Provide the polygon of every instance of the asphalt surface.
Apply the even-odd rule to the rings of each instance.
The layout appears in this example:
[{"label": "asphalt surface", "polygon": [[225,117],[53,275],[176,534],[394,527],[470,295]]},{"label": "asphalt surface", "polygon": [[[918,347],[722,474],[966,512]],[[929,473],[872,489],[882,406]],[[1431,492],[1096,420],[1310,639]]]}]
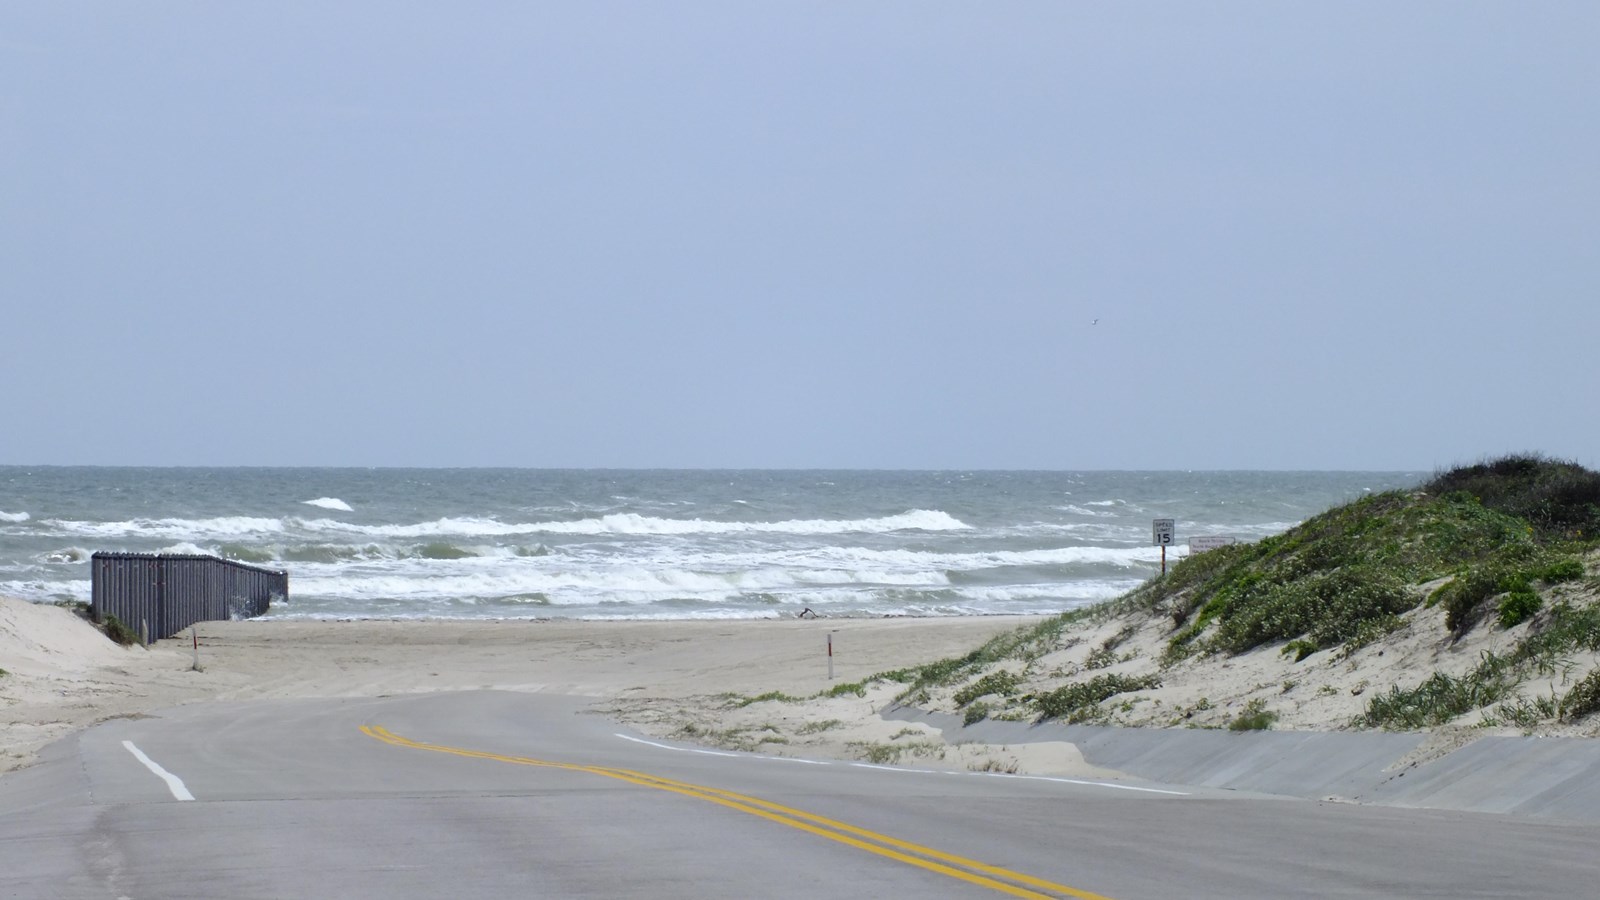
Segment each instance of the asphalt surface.
[{"label": "asphalt surface", "polygon": [[737,898],[1062,896],[1131,898],[1436,897],[1585,897],[1600,889],[1600,827],[1516,816],[1371,807],[1142,782],[1100,783],[803,762],[710,752],[641,737],[560,697],[493,691],[338,701],[303,701],[197,706],[103,724],[52,746],[38,765],[0,779],[0,898],[285,898],[720,897]]}]

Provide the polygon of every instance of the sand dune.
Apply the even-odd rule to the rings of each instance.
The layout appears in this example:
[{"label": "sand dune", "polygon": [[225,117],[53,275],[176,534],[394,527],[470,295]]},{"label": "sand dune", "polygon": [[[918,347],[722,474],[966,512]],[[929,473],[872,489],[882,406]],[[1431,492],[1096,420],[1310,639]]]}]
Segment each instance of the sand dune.
[{"label": "sand dune", "polygon": [[[897,741],[934,762],[956,767],[1011,767],[1014,759],[975,748],[946,751],[942,760],[907,733],[906,723],[885,723],[875,713],[886,687],[863,697],[737,707],[728,694],[755,696],[772,691],[803,698],[876,673],[966,652],[995,633],[1032,620],[1013,618],[963,618],[694,622],[478,621],[211,622],[198,625],[201,671],[195,671],[188,635],[146,648],[120,648],[68,610],[0,598],[0,745],[0,772],[27,765],[45,743],[111,717],[212,700],[300,697],[341,697],[486,688],[593,697],[598,708],[660,736],[718,729],[738,744],[739,730],[760,731],[741,720],[755,716],[788,723],[786,748],[753,734],[745,744],[823,755],[861,755],[861,745]],[[1021,752],[1047,771],[1083,770],[1072,748],[1060,745]],[[828,680],[827,637],[833,633],[835,679]]]}]

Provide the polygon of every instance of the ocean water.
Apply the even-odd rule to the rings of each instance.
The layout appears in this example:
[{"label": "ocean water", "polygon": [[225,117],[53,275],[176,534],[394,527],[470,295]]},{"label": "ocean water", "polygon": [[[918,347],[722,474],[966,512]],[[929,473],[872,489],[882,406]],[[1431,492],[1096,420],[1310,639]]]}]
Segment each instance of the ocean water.
[{"label": "ocean water", "polygon": [[1150,542],[1152,518],[1175,518],[1178,538],[1168,560],[1184,556],[1188,537],[1215,534],[1256,541],[1364,493],[1418,484],[1428,473],[1308,472],[1113,472],[665,471],[423,469],[12,467],[0,467],[0,594],[37,601],[90,598],[89,554],[98,551],[203,552],[290,571],[290,597],[268,613],[274,618],[593,618],[658,619],[790,617],[808,609],[825,616],[1038,614],[1064,611],[1120,594],[1159,572],[1161,550]]}]

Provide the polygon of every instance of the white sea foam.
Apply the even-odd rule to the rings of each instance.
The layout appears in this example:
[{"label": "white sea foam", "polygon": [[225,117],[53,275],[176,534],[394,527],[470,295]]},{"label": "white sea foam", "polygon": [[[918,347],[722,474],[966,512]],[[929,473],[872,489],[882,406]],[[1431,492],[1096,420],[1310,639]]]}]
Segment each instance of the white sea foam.
[{"label": "white sea foam", "polygon": [[358,561],[338,559],[292,563],[297,592],[329,598],[355,599],[385,597],[413,600],[474,596],[489,597],[541,594],[557,605],[610,599],[630,603],[656,602],[676,598],[757,603],[763,595],[787,599],[793,592],[840,589],[849,592],[895,589],[934,590],[951,587],[952,576],[1010,579],[1010,574],[982,575],[1012,567],[1057,568],[1068,583],[1108,567],[1135,571],[1155,565],[1159,550],[1152,547],[1126,548],[1069,547],[1029,551],[995,551],[987,553],[954,553],[849,547],[820,547],[786,551],[646,553],[622,561],[603,551],[558,552],[538,557],[498,555],[440,559],[417,556],[368,556]]},{"label": "white sea foam", "polygon": [[353,508],[344,501],[340,499],[331,497],[322,497],[317,499],[302,501],[304,504],[331,510],[349,512],[353,512]]},{"label": "white sea foam", "polygon": [[994,534],[1006,536],[1063,535],[1075,540],[1089,540],[1130,541],[1142,534],[1146,540],[1149,536],[1149,523],[1139,524],[1104,522],[1059,523],[1041,522],[1014,525],[992,530]]},{"label": "white sea foam", "polygon": [[363,525],[328,519],[307,520],[243,516],[196,519],[139,519],[109,522],[59,520],[49,523],[62,532],[100,538],[128,537],[210,539],[279,534],[293,530],[355,534],[392,538],[485,537],[543,534],[570,535],[694,535],[761,534],[823,535],[907,531],[941,532],[971,529],[968,525],[938,510],[912,510],[895,516],[849,520],[812,519],[771,522],[732,522],[696,519],[671,519],[628,513],[570,521],[518,523],[475,517],[448,517],[410,525]]},{"label": "white sea foam", "polygon": [[911,510],[898,515],[878,518],[847,520],[810,519],[773,522],[733,522],[696,519],[671,519],[627,513],[570,521],[551,521],[528,523],[509,523],[487,518],[449,517],[412,525],[359,525],[328,520],[318,520],[301,523],[308,528],[387,537],[498,536],[533,534],[598,535],[676,535],[770,533],[805,535],[823,535],[853,533],[884,533],[915,530],[935,532],[965,530],[972,527],[943,512],[936,510]]},{"label": "white sea foam", "polygon": [[[852,473],[824,476],[837,487],[820,486],[815,475],[730,476],[713,473],[432,473],[425,476],[242,471],[152,483],[144,474],[65,472],[40,501],[16,499],[0,521],[10,553],[0,552],[0,576],[15,594],[42,600],[89,596],[87,554],[99,549],[218,553],[291,570],[293,597],[273,611],[286,616],[405,618],[753,618],[792,614],[807,606],[828,616],[933,615],[1056,612],[1120,593],[1156,573],[1161,550],[1150,545],[1150,516],[1177,518],[1179,545],[1166,550],[1169,564],[1183,558],[1187,536],[1218,533],[1248,540],[1288,530],[1297,520],[1322,508],[1278,491],[1276,476],[1221,490],[1177,476],[1081,478]],[[384,507],[412,511],[376,522],[365,515]],[[344,495],[361,497],[363,521],[354,520]]]},{"label": "white sea foam", "polygon": [[777,562],[786,565],[825,568],[880,568],[951,571],[972,571],[1002,567],[1027,566],[1109,565],[1128,567],[1159,560],[1159,548],[1151,546],[1122,547],[1072,546],[1032,550],[973,552],[944,552],[901,549],[881,549],[853,546],[826,546],[796,550],[757,550],[745,553],[687,552],[643,557],[652,562],[667,562],[693,568],[742,568]]},{"label": "white sea foam", "polygon": [[993,551],[981,553],[934,553],[915,551],[883,551],[882,555],[892,558],[900,558],[903,564],[936,567],[956,571],[976,571],[1005,567],[1111,565],[1125,568],[1158,559],[1159,548],[1149,547],[1118,548],[1095,546],[1073,546],[1067,547],[1020,551]]},{"label": "white sea foam", "polygon": [[1209,525],[1199,526],[1197,533],[1230,535],[1243,538],[1250,539],[1272,536],[1287,531],[1300,523],[1294,522],[1271,522],[1265,523],[1234,525]]},{"label": "white sea foam", "polygon": [[[629,554],[623,566],[612,548],[569,547],[534,556],[509,553],[503,549],[455,558],[434,558],[395,548],[371,547],[359,557],[365,575],[376,565],[385,572],[417,577],[497,571],[518,571],[586,578],[590,572],[692,572],[725,579],[746,589],[759,590],[787,583],[845,582],[887,584],[934,584],[957,572],[975,572],[1012,567],[1110,567],[1133,569],[1157,562],[1160,548],[1149,546],[1125,547],[1062,547],[1033,550],[974,552],[946,552],[842,546],[736,551],[667,547]],[[351,557],[296,562],[297,570],[340,572],[351,563]]]},{"label": "white sea foam", "polygon": [[273,518],[237,516],[202,519],[140,519],[111,522],[99,522],[56,520],[49,523],[60,531],[72,534],[103,538],[140,537],[171,539],[200,538],[221,538],[280,533],[286,529],[285,520]]},{"label": "white sea foam", "polygon": [[[1068,504],[1055,507],[1059,511],[1067,512],[1076,515],[1103,518],[1116,518],[1117,514],[1113,512],[1089,509],[1075,504]],[[1102,504],[1088,503],[1089,507]]]},{"label": "white sea foam", "polygon": [[65,598],[80,599],[86,602],[90,599],[92,586],[88,579],[75,579],[63,581],[49,581],[30,579],[17,579],[15,580],[0,581],[0,595],[35,602],[48,602]]},{"label": "white sea foam", "polygon": [[166,547],[160,548],[157,552],[165,554],[184,555],[212,555],[212,551],[208,550],[190,542],[181,542]]},{"label": "white sea foam", "polygon": [[1066,583],[995,587],[968,587],[959,589],[958,596],[967,601],[979,603],[1008,603],[1024,600],[1059,600],[1065,598],[1082,601],[1096,601],[1114,598],[1137,586],[1140,582],[1136,579],[1121,581],[1082,581]]}]

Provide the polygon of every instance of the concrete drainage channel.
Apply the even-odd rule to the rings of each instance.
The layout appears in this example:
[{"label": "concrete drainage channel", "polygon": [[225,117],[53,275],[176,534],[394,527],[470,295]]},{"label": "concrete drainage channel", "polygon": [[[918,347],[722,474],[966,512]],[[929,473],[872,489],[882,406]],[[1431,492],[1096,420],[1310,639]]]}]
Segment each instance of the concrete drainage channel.
[{"label": "concrete drainage channel", "polygon": [[1400,764],[1427,741],[1426,734],[1374,732],[1234,732],[1196,729],[1151,729],[986,720],[964,728],[958,715],[897,706],[882,713],[884,719],[923,723],[939,729],[948,742],[1001,744],[1064,741],[1074,744],[1090,764],[1158,782],[1368,804],[1514,814],[1584,822],[1600,822],[1600,739],[1486,736],[1428,761]]}]

